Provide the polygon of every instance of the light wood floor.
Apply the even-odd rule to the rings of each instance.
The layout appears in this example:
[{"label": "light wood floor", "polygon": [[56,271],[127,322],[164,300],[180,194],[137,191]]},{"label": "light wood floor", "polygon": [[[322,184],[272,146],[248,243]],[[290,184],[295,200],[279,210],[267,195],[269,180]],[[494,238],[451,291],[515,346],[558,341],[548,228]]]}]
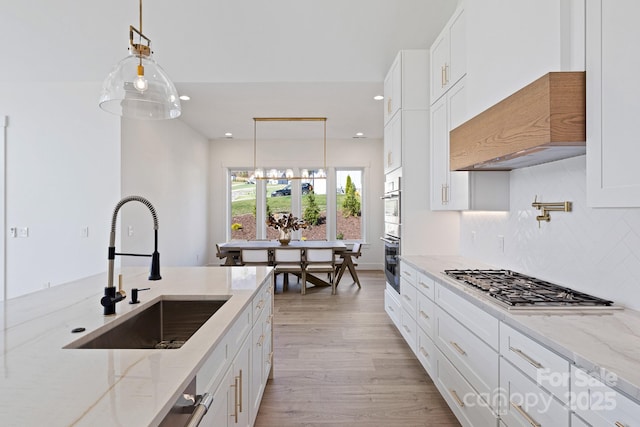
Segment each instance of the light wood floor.
[{"label": "light wood floor", "polygon": [[330,288],[308,288],[306,296],[301,296],[295,278],[290,281],[288,292],[282,293],[280,277],[276,286],[274,326],[274,378],[267,385],[256,422],[257,427],[304,426],[363,426],[372,427],[413,426],[460,426],[438,391],[385,312],[383,303],[385,282],[382,271],[359,272],[362,289],[350,283],[350,276],[343,276],[336,295],[332,297]]}]

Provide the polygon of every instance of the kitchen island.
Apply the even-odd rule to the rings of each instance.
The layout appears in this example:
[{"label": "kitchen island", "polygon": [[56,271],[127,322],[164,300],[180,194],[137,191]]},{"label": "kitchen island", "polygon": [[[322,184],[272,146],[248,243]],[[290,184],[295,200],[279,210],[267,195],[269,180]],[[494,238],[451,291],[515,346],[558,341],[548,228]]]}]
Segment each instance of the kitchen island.
[{"label": "kitchen island", "polygon": [[[125,271],[123,287],[129,295],[132,288],[152,288],[139,294],[140,304],[128,304],[130,298],[117,304],[115,315],[103,316],[100,302],[107,275],[98,275],[3,302],[0,366],[2,373],[0,384],[0,426],[68,425],[97,426],[142,426],[159,424],[220,344],[234,323],[243,315],[251,315],[255,297],[268,286],[272,292],[272,273],[270,267],[175,267],[162,269],[162,281],[147,281],[148,272]],[[67,345],[99,328],[149,306],[162,297],[227,300],[222,306],[180,349],[65,349]],[[71,333],[74,328],[85,328],[83,333]]]}]

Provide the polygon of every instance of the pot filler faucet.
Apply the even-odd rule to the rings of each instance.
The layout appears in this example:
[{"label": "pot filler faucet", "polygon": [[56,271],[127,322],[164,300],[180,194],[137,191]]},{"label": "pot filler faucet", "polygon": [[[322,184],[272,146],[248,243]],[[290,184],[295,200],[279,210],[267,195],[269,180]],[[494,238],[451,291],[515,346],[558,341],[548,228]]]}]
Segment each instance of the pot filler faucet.
[{"label": "pot filler faucet", "polygon": [[[160,280],[160,260],[158,250],[158,221],[156,212],[152,204],[145,198],[138,196],[129,196],[124,198],[116,205],[113,213],[108,251],[108,282],[104,296],[101,300],[101,304],[104,308],[104,315],[115,314],[115,310],[116,304],[126,298],[126,293],[120,288],[117,292],[114,284],[114,261],[116,255],[123,256],[137,256],[152,257],[149,280]],[[115,239],[117,215],[121,207],[131,201],[137,201],[143,203],[150,211],[153,218],[154,226],[154,250],[152,254],[115,253]]]}]

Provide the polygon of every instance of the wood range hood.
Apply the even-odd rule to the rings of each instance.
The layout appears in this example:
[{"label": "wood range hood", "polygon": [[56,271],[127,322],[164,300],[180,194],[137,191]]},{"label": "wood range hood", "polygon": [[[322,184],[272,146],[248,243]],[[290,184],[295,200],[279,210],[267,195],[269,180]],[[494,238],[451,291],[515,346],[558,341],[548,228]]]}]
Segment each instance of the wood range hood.
[{"label": "wood range hood", "polygon": [[471,171],[486,170],[511,170],[585,154],[586,150],[586,101],[585,72],[552,72],[547,74],[454,129],[450,133],[450,169]]}]

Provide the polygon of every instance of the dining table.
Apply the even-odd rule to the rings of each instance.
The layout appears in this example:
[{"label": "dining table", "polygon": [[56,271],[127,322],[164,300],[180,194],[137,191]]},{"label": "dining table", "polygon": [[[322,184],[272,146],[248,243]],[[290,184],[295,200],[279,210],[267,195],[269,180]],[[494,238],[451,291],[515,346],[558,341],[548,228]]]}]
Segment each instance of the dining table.
[{"label": "dining table", "polygon": [[[281,244],[278,240],[233,240],[231,241],[219,244],[219,248],[222,254],[227,255],[223,265],[230,266],[239,265],[240,254],[243,249],[267,249],[270,253],[269,260],[273,259],[273,252],[276,248],[287,247],[305,249],[333,249],[334,254],[341,256],[343,259],[339,269],[334,276],[337,284],[347,269],[356,283],[359,283],[357,273],[351,256],[347,246],[344,241],[338,240],[333,241],[317,240],[292,240],[285,246]],[[325,286],[329,284],[316,276],[308,275],[306,280],[314,285]],[[271,261],[265,265],[274,265]]]}]

